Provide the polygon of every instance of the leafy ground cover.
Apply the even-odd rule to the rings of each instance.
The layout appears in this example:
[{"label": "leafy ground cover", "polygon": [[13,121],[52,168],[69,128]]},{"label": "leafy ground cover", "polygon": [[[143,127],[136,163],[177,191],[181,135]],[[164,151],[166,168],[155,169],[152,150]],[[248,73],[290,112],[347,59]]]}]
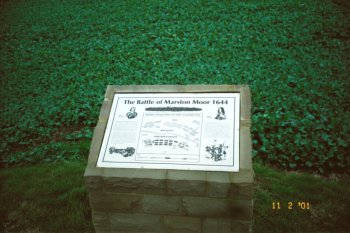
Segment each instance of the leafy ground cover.
[{"label": "leafy ground cover", "polygon": [[[13,168],[0,169],[0,177],[2,181],[0,196],[0,218],[2,222],[0,231],[21,233],[28,232],[93,232],[87,194],[83,184],[83,175],[86,162],[64,162],[53,164],[44,164]],[[293,232],[304,233],[309,232],[338,233],[348,232],[348,222],[350,215],[350,185],[349,181],[330,180],[323,178],[295,173],[288,173],[274,170],[256,163],[254,167],[256,173],[254,219],[254,232],[265,233],[286,233]],[[296,202],[309,202],[310,209],[301,209]],[[272,202],[280,202],[280,210],[272,209]],[[288,202],[293,202],[292,209],[288,209]]]},{"label": "leafy ground cover", "polygon": [[96,122],[106,85],[111,84],[127,85],[140,84],[250,84],[253,101],[253,122],[252,126],[255,158],[286,169],[300,169],[321,172],[349,172],[349,163],[350,110],[349,54],[350,22],[349,5],[344,1],[285,0],[251,1],[129,1],[53,1],[18,1],[0,1],[0,152],[3,165],[10,166],[14,164],[36,162],[40,160],[54,161],[70,157],[60,149],[64,142],[91,138],[91,131]]}]

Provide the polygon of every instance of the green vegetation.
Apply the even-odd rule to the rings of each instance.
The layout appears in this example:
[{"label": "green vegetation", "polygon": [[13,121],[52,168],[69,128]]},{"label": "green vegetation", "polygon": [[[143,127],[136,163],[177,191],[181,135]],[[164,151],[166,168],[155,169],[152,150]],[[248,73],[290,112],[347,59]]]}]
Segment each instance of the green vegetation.
[{"label": "green vegetation", "polygon": [[93,228],[90,213],[89,205],[86,190],[83,184],[83,175],[85,167],[85,162],[65,162],[63,163],[41,165],[4,169],[0,171],[0,177],[3,182],[0,195],[0,218],[2,222],[0,232],[84,232],[88,231],[93,232]]},{"label": "green vegetation", "polygon": [[[93,232],[87,194],[83,184],[83,177],[85,162],[65,162],[53,164],[45,164],[15,168],[1,169],[0,177],[3,182],[0,195],[0,216],[3,222],[1,230],[11,232]],[[332,180],[294,173],[279,172],[255,163],[256,180],[254,219],[254,232],[265,233],[312,232],[347,232],[350,213],[350,182]],[[301,210],[297,205],[298,202],[309,202],[310,209]],[[280,202],[280,210],[272,210],[272,202]],[[293,202],[292,210],[288,210],[288,202]]]},{"label": "green vegetation", "polygon": [[[254,165],[256,175],[254,218],[255,229],[254,232],[277,232],[282,233],[291,232],[306,233],[304,232],[343,233],[348,232],[348,222],[350,215],[350,180],[326,179],[305,174],[281,172],[265,167],[258,163]],[[275,210],[272,209],[275,201]],[[278,201],[280,209],[278,208]]]},{"label": "green vegetation", "polygon": [[0,132],[1,138],[0,151],[4,164],[38,161],[32,158],[23,158],[24,154],[30,157],[41,150],[54,156],[53,149],[40,145],[65,140],[68,133],[72,139],[91,138],[91,131],[96,122],[106,85],[113,84],[249,84],[252,90],[253,114],[254,157],[286,169],[301,169],[322,172],[344,172],[349,168],[350,160],[348,154],[349,148],[350,125],[345,123],[350,119],[349,49],[349,7],[329,1],[266,1],[179,1],[171,2],[104,1],[2,1],[0,9],[0,72],[1,76],[0,99],[1,110]]},{"label": "green vegetation", "polygon": [[[140,1],[128,0],[116,1],[108,0],[102,1],[9,0],[0,3],[0,162],[5,168],[1,170],[1,218],[6,224],[1,226],[16,233],[28,229],[35,231],[66,232],[69,228],[76,232],[92,231],[86,194],[82,182],[83,170],[91,137],[107,85],[162,84],[249,84],[252,92],[253,108],[252,127],[254,159],[287,170],[301,170],[326,174],[350,172],[350,123],[350,84],[349,80],[350,58],[350,7],[346,0],[317,0],[219,1]],[[256,191],[255,228],[257,232],[343,231],[349,217],[349,183],[326,180],[296,173],[286,174],[256,165],[257,182]],[[291,210],[284,209],[289,202],[297,203],[299,201],[310,201],[311,211]],[[283,210],[271,211],[271,202],[279,202]],[[50,164],[34,165],[43,162]]]}]

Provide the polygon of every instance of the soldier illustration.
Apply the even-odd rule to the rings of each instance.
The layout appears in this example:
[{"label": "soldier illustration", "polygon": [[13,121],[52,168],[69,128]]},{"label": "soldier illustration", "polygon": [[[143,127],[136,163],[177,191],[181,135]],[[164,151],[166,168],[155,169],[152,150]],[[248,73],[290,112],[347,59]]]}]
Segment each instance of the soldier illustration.
[{"label": "soldier illustration", "polygon": [[126,115],[128,119],[132,119],[136,117],[137,117],[136,107],[132,107],[128,113]]},{"label": "soldier illustration", "polygon": [[226,149],[229,147],[222,143],[218,143],[215,139],[211,147],[210,146],[206,146],[206,151],[211,155],[211,159],[217,162],[217,161],[226,160],[226,153],[227,155]]}]

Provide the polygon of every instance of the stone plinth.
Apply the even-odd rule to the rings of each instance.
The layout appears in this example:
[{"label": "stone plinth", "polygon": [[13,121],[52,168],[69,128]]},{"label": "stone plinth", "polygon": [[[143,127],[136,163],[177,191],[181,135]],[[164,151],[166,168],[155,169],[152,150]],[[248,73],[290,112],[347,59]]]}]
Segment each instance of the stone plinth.
[{"label": "stone plinth", "polygon": [[[89,195],[92,217],[96,232],[107,232],[140,233],[151,232],[174,233],[219,233],[252,232],[253,206],[253,175],[251,155],[250,120],[250,112],[251,104],[249,88],[245,85],[241,86],[226,85],[220,86],[196,85],[194,86],[108,86],[97,126],[96,126],[91,146],[88,164],[84,176]],[[240,172],[230,172],[196,171],[151,169],[101,168],[96,166],[111,106],[114,93],[160,92],[173,93],[215,92],[241,92],[240,141]]]}]

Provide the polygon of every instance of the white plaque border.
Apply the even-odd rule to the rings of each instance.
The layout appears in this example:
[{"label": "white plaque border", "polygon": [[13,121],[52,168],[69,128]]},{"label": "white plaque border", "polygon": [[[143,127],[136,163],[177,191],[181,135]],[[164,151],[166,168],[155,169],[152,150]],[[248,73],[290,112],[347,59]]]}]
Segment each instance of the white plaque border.
[{"label": "white plaque border", "polygon": [[[211,171],[222,171],[239,172],[240,163],[239,165],[240,157],[240,141],[239,143],[240,135],[239,131],[240,129],[240,114],[241,96],[240,92],[232,91],[234,92],[183,92],[179,93],[169,92],[157,92],[153,93],[147,92],[128,92],[130,93],[123,92],[121,93],[115,92],[113,96],[110,114],[113,114],[113,117],[109,116],[98,158],[97,167],[114,168],[135,168],[158,169],[192,170]],[[157,162],[150,163],[138,162],[122,162],[104,161],[105,155],[107,151],[107,147],[113,126],[115,116],[117,113],[116,109],[118,105],[115,101],[120,98],[124,96],[128,96],[128,98],[140,98],[140,96],[151,95],[155,95],[155,94],[163,97],[148,97],[151,98],[177,98],[180,94],[182,98],[194,98],[192,95],[202,96],[207,95],[232,95],[234,96],[225,98],[234,98],[234,111],[235,111],[233,123],[234,132],[233,133],[233,165],[224,165],[208,164],[204,165],[190,164],[163,163]],[[169,95],[174,95],[174,97],[169,97]],[[216,97],[207,97],[212,99]],[[108,133],[108,137],[104,136]],[[217,98],[223,98],[222,96]],[[199,97],[202,98],[207,98],[205,97]],[[134,96],[136,97],[129,97]],[[183,97],[188,96],[190,97]]]}]

